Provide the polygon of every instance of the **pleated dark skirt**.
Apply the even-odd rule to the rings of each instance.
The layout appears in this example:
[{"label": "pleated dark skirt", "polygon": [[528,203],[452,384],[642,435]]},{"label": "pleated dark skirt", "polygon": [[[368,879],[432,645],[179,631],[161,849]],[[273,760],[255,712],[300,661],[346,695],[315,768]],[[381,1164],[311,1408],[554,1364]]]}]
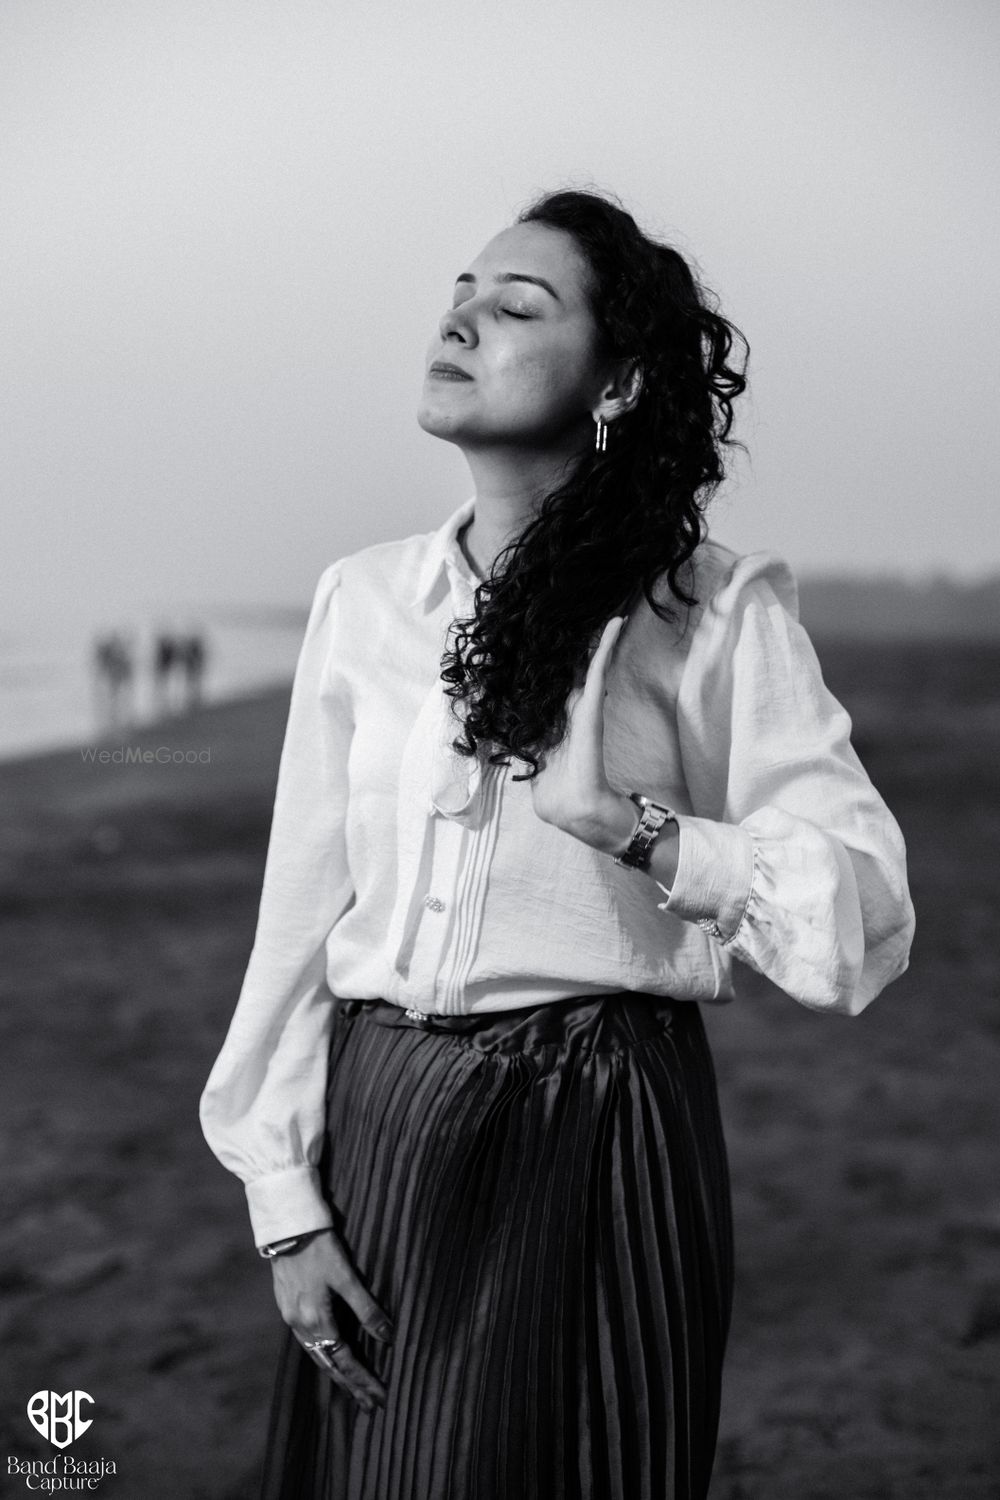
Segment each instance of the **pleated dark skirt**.
[{"label": "pleated dark skirt", "polygon": [[732,1231],[728,1172],[713,1067],[698,1005],[645,994],[620,992],[477,1016],[436,1018],[429,1027],[384,1000],[340,1000],[331,1041],[323,1177],[341,1234],[371,1292],[396,1325],[391,1347],[368,1335],[339,1298],[334,1310],[339,1329],[386,1387],[387,1405],[368,1414],[312,1362],[283,1324],[260,1500],[694,1500],[707,1494],[717,1433],[722,1363],[732,1297]]}]

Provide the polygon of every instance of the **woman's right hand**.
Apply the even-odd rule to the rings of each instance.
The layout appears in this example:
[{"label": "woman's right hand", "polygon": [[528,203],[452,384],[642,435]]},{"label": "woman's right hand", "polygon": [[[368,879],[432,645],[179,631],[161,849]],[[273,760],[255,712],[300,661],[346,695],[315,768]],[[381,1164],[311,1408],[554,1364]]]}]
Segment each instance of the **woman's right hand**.
[{"label": "woman's right hand", "polygon": [[[282,1317],[302,1345],[322,1339],[341,1339],[331,1305],[331,1292],[344,1300],[355,1313],[362,1328],[379,1340],[390,1344],[394,1331],[390,1319],[377,1303],[354,1268],[347,1250],[333,1228],[318,1231],[293,1250],[274,1257],[271,1262],[276,1300]],[[359,1402],[364,1409],[371,1412],[375,1403],[385,1406],[385,1390],[379,1380],[365,1367],[346,1343],[333,1353],[307,1350],[314,1362]]]}]

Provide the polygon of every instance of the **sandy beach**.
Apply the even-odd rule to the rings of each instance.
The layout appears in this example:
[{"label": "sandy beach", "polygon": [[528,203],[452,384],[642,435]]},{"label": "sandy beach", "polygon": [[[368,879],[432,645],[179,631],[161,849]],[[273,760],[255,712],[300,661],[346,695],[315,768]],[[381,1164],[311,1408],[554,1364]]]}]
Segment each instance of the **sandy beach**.
[{"label": "sandy beach", "polygon": [[[129,744],[166,754],[125,764],[68,751],[0,765],[4,1124],[0,1169],[4,1448],[24,1459],[52,1454],[23,1413],[35,1390],[87,1390],[94,1421],[72,1452],[116,1462],[99,1493],[128,1500],[251,1500],[280,1330],[267,1266],[254,1254],[241,1186],[216,1163],[199,1133],[197,1099],[233,1009],[252,939],[288,692],[279,689],[130,736]],[[857,1020],[816,1016],[749,976],[735,1005],[707,1010],[727,1125],[736,1206],[737,1296],[713,1500],[996,1500],[1000,1487],[996,1414],[1000,1336],[1000,1032],[997,951],[1000,711],[990,695],[1000,676],[998,648],[873,648],[857,645],[821,652],[828,681],[854,715],[858,749],[906,834],[919,929],[910,971]]]}]

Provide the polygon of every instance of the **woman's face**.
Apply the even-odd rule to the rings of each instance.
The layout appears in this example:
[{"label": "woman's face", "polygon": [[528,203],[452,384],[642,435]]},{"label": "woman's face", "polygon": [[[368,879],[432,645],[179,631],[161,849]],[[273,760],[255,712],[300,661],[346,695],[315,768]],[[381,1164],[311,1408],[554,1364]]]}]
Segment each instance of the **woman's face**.
[{"label": "woman's face", "polygon": [[592,410],[600,395],[607,369],[596,357],[597,327],[587,301],[588,267],[570,234],[537,223],[512,225],[493,238],[456,283],[451,307],[444,315],[429,350],[418,421],[425,430],[469,450],[503,446],[543,449],[583,447],[593,432]]}]

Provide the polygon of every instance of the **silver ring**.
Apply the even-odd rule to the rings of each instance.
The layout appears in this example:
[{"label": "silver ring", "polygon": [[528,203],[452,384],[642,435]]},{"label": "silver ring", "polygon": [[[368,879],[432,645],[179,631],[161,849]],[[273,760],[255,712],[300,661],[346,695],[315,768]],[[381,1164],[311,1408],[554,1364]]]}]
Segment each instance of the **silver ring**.
[{"label": "silver ring", "polygon": [[344,1347],[344,1341],[340,1339],[322,1339],[317,1341],[305,1342],[302,1347],[307,1351],[315,1351],[325,1355],[329,1355]]}]

